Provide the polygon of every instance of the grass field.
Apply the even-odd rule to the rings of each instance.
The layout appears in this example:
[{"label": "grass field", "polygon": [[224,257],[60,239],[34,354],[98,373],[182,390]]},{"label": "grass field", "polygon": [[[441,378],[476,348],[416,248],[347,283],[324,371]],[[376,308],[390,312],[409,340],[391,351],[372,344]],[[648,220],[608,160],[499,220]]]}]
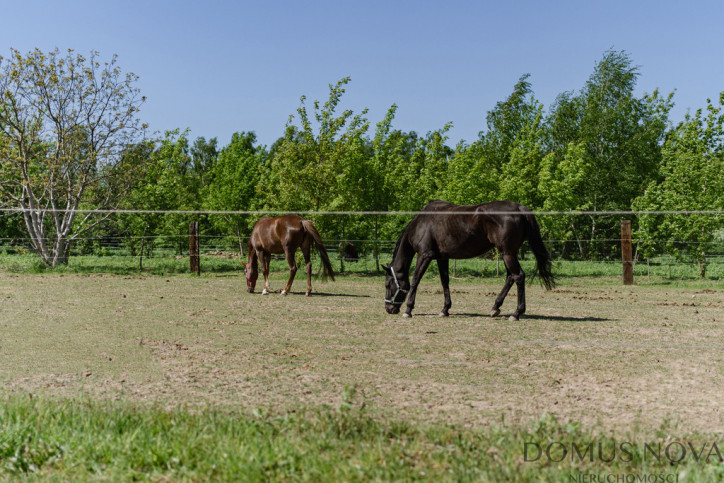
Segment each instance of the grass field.
[{"label": "grass field", "polygon": [[[0,472],[51,477],[186,479],[221,478],[328,480],[409,479],[491,480],[540,478],[566,481],[584,474],[666,472],[688,478],[718,480],[724,468],[720,460],[695,461],[691,451],[675,464],[642,458],[645,442],[690,444],[708,454],[724,428],[724,418],[719,401],[724,380],[724,283],[719,279],[700,280],[663,276],[637,277],[637,285],[622,287],[618,276],[576,276],[564,272],[557,289],[547,293],[534,283],[528,287],[528,313],[517,324],[506,321],[515,301],[511,292],[500,317],[486,317],[502,283],[490,261],[485,277],[472,277],[463,265],[452,285],[453,305],[450,318],[436,317],[443,303],[438,279],[431,273],[422,282],[412,320],[383,312],[383,279],[369,272],[339,277],[336,283],[314,281],[314,296],[305,298],[303,276],[296,281],[290,296],[247,294],[239,272],[216,270],[199,277],[172,274],[97,274],[71,266],[63,271],[0,274],[0,382],[3,386],[0,437]],[[602,462],[576,459],[525,461],[524,443],[611,444],[634,441],[631,461]],[[273,273],[272,289],[281,290],[286,275],[281,271]]]},{"label": "grass field", "polygon": [[[141,273],[158,275],[187,274],[189,269],[188,257],[176,255],[172,250],[156,250],[153,257],[145,257],[140,264],[138,256],[132,256],[122,250],[108,256],[87,255],[71,257],[69,265],[49,269],[32,252],[22,255],[0,252],[0,271],[12,273],[71,273],[86,274],[95,273],[123,275]],[[661,256],[634,264],[634,275],[640,282],[661,284],[681,280],[699,280],[699,266],[693,261],[685,262],[669,256]],[[620,260],[594,261],[573,261],[558,259],[553,262],[555,275],[565,277],[615,277],[621,275],[622,268]],[[505,269],[502,262],[498,263],[489,253],[485,258],[460,260],[451,265],[451,271],[460,276],[487,277],[498,277]],[[202,273],[223,274],[237,273],[242,269],[237,252],[213,251],[201,254]],[[373,256],[369,255],[354,263],[344,263],[344,273],[362,275],[375,275],[379,272]],[[709,256],[705,280],[724,281],[724,256]],[[272,271],[287,271],[288,266],[282,256],[275,256],[272,260]],[[525,260],[520,261],[526,273],[531,273],[535,264],[530,256]],[[334,252],[332,258],[334,268],[338,273],[342,267]],[[391,254],[380,254],[380,264],[390,262]],[[433,262],[428,273],[437,274],[437,268]],[[304,265],[299,251],[296,259],[299,265]]]}]

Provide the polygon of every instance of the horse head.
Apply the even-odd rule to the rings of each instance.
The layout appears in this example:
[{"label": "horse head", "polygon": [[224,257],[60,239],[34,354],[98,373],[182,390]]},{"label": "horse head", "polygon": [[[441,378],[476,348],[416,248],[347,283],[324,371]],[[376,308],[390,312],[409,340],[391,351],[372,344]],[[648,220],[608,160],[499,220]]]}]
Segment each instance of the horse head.
[{"label": "horse head", "polygon": [[400,312],[401,306],[404,302],[410,289],[410,283],[404,275],[404,272],[398,272],[391,266],[383,266],[386,276],[385,287],[386,291],[385,302],[385,309],[390,314],[396,314]]},{"label": "horse head", "polygon": [[250,294],[254,292],[255,286],[258,276],[258,271],[254,269],[253,265],[243,262],[242,263],[244,266],[244,273],[246,280],[247,286],[247,290]]}]

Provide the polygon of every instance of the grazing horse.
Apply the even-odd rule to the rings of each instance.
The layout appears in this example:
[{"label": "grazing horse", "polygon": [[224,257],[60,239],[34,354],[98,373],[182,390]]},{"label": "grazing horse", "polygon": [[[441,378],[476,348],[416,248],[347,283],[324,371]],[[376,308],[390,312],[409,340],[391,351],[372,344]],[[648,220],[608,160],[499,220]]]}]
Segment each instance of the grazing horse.
[{"label": "grazing horse", "polygon": [[286,287],[281,293],[285,296],[290,290],[298,268],[295,259],[296,250],[301,247],[306,265],[307,283],[306,295],[311,296],[311,270],[310,249],[313,242],[316,247],[323,262],[323,280],[330,276],[334,281],[334,273],[328,255],[321,238],[315,226],[311,222],[293,214],[289,214],[275,218],[263,217],[255,223],[248,245],[248,263],[244,263],[248,292],[253,293],[258,275],[258,261],[261,261],[262,271],[264,278],[264,288],[262,294],[269,294],[269,266],[272,254],[280,254],[284,253],[290,268],[290,274]]},{"label": "grazing horse", "polygon": [[[542,241],[539,227],[532,212],[523,205],[508,201],[497,201],[480,205],[460,206],[439,199],[428,203],[405,228],[396,245],[391,264],[383,267],[386,273],[386,289],[385,308],[389,314],[399,313],[401,306],[410,292],[404,317],[411,317],[419,282],[433,259],[437,260],[444,293],[444,306],[439,316],[448,316],[451,305],[449,286],[449,260],[471,258],[481,255],[496,247],[503,258],[507,272],[505,283],[492,308],[491,316],[496,317],[500,312],[500,307],[514,282],[517,286],[517,308],[508,320],[515,321],[525,312],[525,275],[517,259],[517,253],[526,238],[535,256],[542,283],[549,290],[556,284],[551,271],[551,259]],[[413,257],[417,253],[418,257],[412,280],[408,280]]]}]

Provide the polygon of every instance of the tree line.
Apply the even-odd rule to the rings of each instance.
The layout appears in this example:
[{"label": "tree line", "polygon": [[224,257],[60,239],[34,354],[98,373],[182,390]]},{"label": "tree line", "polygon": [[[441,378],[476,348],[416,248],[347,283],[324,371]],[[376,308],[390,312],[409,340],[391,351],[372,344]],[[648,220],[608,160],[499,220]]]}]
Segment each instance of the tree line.
[{"label": "tree line", "polygon": [[[509,96],[490,109],[476,141],[449,145],[450,122],[423,135],[393,127],[397,106],[392,104],[382,120],[372,125],[366,109],[358,113],[341,107],[349,77],[330,85],[327,100],[308,103],[304,95],[280,138],[270,146],[259,145],[254,131],[236,132],[227,146],[220,146],[216,138],[190,140],[189,130],[172,130],[159,137],[149,136],[139,114],[144,99],[135,85],[136,75],[123,73],[113,60],[103,63],[94,52],[89,58],[72,52],[13,52],[0,62],[0,196],[4,206],[25,208],[24,213],[6,213],[0,220],[0,238],[29,240],[31,248],[49,265],[67,262],[71,249],[91,251],[103,237],[129,247],[134,254],[149,253],[168,236],[184,250],[190,214],[87,214],[79,209],[337,211],[417,211],[430,200],[441,198],[460,204],[476,204],[499,199],[517,201],[534,210],[558,211],[687,210],[724,210],[724,93],[675,124],[669,117],[675,94],[635,94],[639,71],[626,51],[606,51],[580,90],[561,93],[547,109],[536,97],[528,74],[521,76]],[[693,214],[689,215],[641,215],[634,218],[634,239],[640,257],[666,252],[697,259],[704,275],[707,258],[724,238],[724,216]],[[621,216],[541,215],[544,238],[558,240],[556,256],[594,260],[618,253]],[[396,240],[410,216],[320,215],[310,216],[327,240]],[[196,215],[206,236],[233,236],[241,251],[257,216],[231,215]]]}]

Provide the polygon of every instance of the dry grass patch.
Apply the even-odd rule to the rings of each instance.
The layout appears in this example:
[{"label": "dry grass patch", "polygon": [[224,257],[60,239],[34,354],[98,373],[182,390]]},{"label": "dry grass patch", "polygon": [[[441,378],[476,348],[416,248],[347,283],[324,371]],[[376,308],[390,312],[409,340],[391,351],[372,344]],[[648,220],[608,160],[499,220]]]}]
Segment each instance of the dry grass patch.
[{"label": "dry grass patch", "polygon": [[[342,277],[335,283],[315,283],[316,294],[308,298],[298,291],[287,296],[246,294],[241,279],[229,276],[189,277],[133,277],[98,275],[4,275],[0,275],[0,381],[7,392],[39,392],[63,396],[89,395],[93,397],[157,403],[166,406],[212,406],[251,409],[262,407],[281,412],[305,406],[338,405],[344,386],[354,386],[368,406],[416,422],[445,422],[482,427],[502,421],[525,424],[548,412],[562,421],[575,420],[617,430],[637,425],[646,431],[672,419],[688,431],[724,431],[724,418],[716,398],[724,382],[724,288],[720,282],[684,287],[646,285],[623,288],[615,279],[571,279],[550,293],[533,284],[528,291],[528,314],[517,323],[508,322],[506,310],[512,311],[515,295],[511,292],[500,317],[486,317],[503,280],[491,279],[453,280],[451,317],[436,317],[443,303],[438,281],[430,276],[423,281],[412,320],[384,313],[382,277]],[[282,288],[283,273],[275,275],[272,288]]]}]

